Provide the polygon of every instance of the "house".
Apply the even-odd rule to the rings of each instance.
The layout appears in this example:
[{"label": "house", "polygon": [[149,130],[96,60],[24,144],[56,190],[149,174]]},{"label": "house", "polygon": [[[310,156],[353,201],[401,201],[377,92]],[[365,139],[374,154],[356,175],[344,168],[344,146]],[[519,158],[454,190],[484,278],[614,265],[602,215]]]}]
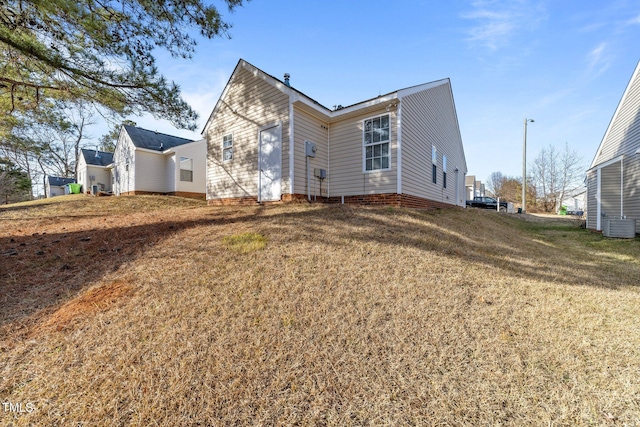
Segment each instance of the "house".
[{"label": "house", "polygon": [[636,233],[640,233],[640,62],[639,62],[617,107],[590,167],[587,172],[587,228],[597,230],[603,230],[603,217],[636,219]]},{"label": "house", "polygon": [[205,198],[206,174],[206,140],[194,141],[132,126],[123,125],[113,156],[112,174],[114,194],[119,195],[148,194],[165,194],[196,198]]},{"label": "house", "polygon": [[577,213],[585,211],[586,199],[586,192],[587,190],[585,186],[581,186],[566,192],[560,206],[566,206],[567,212],[576,214]]},{"label": "house", "polygon": [[68,193],[64,191],[67,184],[75,183],[75,179],[71,178],[57,177],[51,176],[47,176],[46,187],[46,191],[47,197],[53,197],[63,195]]},{"label": "house", "polygon": [[476,178],[473,174],[465,177],[465,188],[466,200],[472,200],[476,197],[481,197],[486,196],[485,184],[483,184],[480,180],[476,180]]},{"label": "house", "polygon": [[203,134],[207,140],[207,197],[209,204],[250,203],[271,201],[318,200],[334,203],[386,204],[395,206],[424,207],[465,206],[465,176],[467,168],[450,81],[445,79],[402,89],[346,107],[327,108],[291,86],[289,74],[281,81],[241,59],[238,63],[204,127]]},{"label": "house", "polygon": [[97,191],[111,192],[112,188],[112,182],[111,165],[113,162],[113,153],[100,151],[96,150],[82,149],[78,163],[77,174],[77,181],[81,186],[81,191],[87,193],[93,193],[93,185]]}]

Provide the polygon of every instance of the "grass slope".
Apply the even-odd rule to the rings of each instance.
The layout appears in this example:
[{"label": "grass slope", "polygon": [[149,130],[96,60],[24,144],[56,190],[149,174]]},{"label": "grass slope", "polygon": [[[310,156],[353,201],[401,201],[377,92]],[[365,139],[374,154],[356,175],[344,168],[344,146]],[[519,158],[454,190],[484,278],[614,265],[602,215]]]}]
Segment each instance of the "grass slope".
[{"label": "grass slope", "polygon": [[0,208],[0,401],[31,408],[31,412],[0,411],[1,425],[375,425],[632,425],[640,423],[640,294],[640,241],[608,240],[579,228],[577,222],[516,217],[476,210],[413,211],[403,209],[300,205],[210,208],[198,201],[158,197],[91,198],[68,196],[50,202]]}]

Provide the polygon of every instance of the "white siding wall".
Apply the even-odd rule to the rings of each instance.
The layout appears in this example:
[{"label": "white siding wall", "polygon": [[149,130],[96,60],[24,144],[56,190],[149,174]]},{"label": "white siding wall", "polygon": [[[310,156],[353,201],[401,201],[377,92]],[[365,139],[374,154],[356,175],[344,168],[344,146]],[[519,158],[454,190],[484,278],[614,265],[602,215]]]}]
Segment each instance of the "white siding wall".
[{"label": "white siding wall", "polygon": [[[165,155],[166,159],[165,170],[166,170],[165,177],[166,181],[165,186],[167,192],[176,192],[176,184],[179,179],[179,164],[178,166],[179,159],[176,154]],[[176,168],[177,170],[178,175],[176,177]]]},{"label": "white siding wall", "polygon": [[[113,171],[115,178],[115,182],[113,190],[114,194],[118,195],[135,190],[135,148],[133,144],[125,131],[122,131],[114,153],[114,167]],[[126,164],[129,160],[129,166],[127,171]]]},{"label": "white siding wall", "polygon": [[157,192],[162,193],[167,192],[166,183],[166,161],[165,156],[161,153],[149,152],[138,149],[135,153],[135,191]]},{"label": "white siding wall", "polygon": [[[449,84],[443,84],[402,98],[402,193],[446,203],[464,205],[466,163],[454,105],[453,104]],[[437,148],[437,183],[432,183],[432,145]],[[443,188],[443,155],[447,156],[447,188]],[[456,166],[458,170],[458,200],[456,200]]]},{"label": "white siding wall", "polygon": [[316,143],[317,150],[315,158],[310,158],[310,189],[311,195],[327,196],[327,190],[331,175],[328,173],[327,177],[322,184],[322,194],[320,194],[320,181],[314,177],[314,168],[318,168],[327,170],[328,166],[328,152],[327,148],[328,130],[328,124],[296,108],[294,112],[294,191],[298,194],[307,194],[307,184],[305,146],[305,140],[309,140]]},{"label": "white siding wall", "polygon": [[[91,191],[91,185],[96,185],[103,184],[105,191],[111,191],[111,175],[110,170],[106,169],[106,168],[88,165],[86,168],[86,173],[83,174],[83,178],[86,183],[82,183],[84,192]],[[91,176],[95,177],[94,181],[89,180]]]},{"label": "white siding wall", "polygon": [[[219,106],[206,131],[207,147],[207,199],[257,196],[258,131],[261,127],[280,122],[282,126],[282,193],[289,193],[289,97],[257,75],[240,67],[229,84],[227,92],[219,102]],[[234,155],[232,161],[222,162],[222,138],[229,134],[233,134]]]},{"label": "white siding wall", "polygon": [[89,182],[89,175],[87,169],[87,165],[82,154],[80,154],[77,170],[77,175],[76,182],[81,185],[81,192],[86,192],[88,188],[90,191]]},{"label": "white siding wall", "polygon": [[[397,193],[397,123],[395,111],[387,112],[384,107],[375,112],[371,112],[355,117],[332,123],[329,130],[330,138],[329,144],[330,172],[330,197],[341,196],[372,194]],[[386,171],[375,171],[363,172],[363,120],[378,116],[389,113],[390,119],[390,133],[391,169]]]},{"label": "white siding wall", "polygon": [[58,186],[49,186],[49,184],[47,184],[48,190],[47,194],[48,194],[47,198],[63,195],[65,194],[64,189],[64,187]]},{"label": "white siding wall", "polygon": [[[206,140],[203,140],[187,144],[173,149],[176,153],[174,157],[173,166],[167,168],[167,175],[172,176],[174,190],[167,190],[171,191],[199,193],[205,194],[206,190],[206,148],[207,150]],[[180,157],[185,157],[193,160],[193,182],[180,181]]]}]

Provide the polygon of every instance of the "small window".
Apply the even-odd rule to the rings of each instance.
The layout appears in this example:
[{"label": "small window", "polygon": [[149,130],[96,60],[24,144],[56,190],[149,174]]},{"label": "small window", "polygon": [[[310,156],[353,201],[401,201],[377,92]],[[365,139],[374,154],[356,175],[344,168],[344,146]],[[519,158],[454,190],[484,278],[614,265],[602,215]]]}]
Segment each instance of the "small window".
[{"label": "small window", "polygon": [[432,164],[437,165],[437,150],[435,146],[432,146]]},{"label": "small window", "polygon": [[432,180],[433,184],[437,184],[437,166],[438,165],[434,164],[432,166]]},{"label": "small window", "polygon": [[230,134],[223,137],[223,161],[229,161],[233,159],[233,136],[234,135]]},{"label": "small window", "polygon": [[447,188],[447,157],[443,155],[443,188]]},{"label": "small window", "polygon": [[363,126],[364,166],[365,171],[390,169],[390,115],[384,115],[375,118],[364,120]]},{"label": "small window", "polygon": [[180,181],[189,182],[193,182],[193,159],[188,158],[184,157],[180,157]]}]

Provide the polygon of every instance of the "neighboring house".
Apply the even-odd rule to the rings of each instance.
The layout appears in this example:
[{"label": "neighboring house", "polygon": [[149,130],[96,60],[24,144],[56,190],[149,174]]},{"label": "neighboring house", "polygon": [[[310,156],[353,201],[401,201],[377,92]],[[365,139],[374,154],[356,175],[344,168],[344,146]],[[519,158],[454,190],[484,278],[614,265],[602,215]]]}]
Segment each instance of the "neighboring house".
[{"label": "neighboring house", "polygon": [[275,201],[312,198],[337,203],[385,204],[410,207],[465,206],[465,176],[467,168],[450,81],[445,79],[403,89],[346,107],[327,108],[290,86],[288,75],[281,81],[240,59],[203,130],[208,143],[207,198],[211,204]]},{"label": "neighboring house", "polygon": [[640,232],[640,61],[636,68],[608,127],[590,167],[587,173],[587,227],[591,229],[602,230],[604,217],[617,218],[625,217],[636,220],[636,233]]},{"label": "neighboring house", "polygon": [[75,183],[75,179],[71,178],[67,178],[59,177],[48,176],[46,183],[46,191],[47,197],[53,197],[63,195],[65,194],[65,186],[68,184]]},{"label": "neighboring house", "polygon": [[572,213],[581,212],[585,212],[586,202],[586,192],[587,190],[585,186],[582,186],[575,189],[568,191],[561,202],[561,206],[566,206],[568,212]]},{"label": "neighboring house", "polygon": [[195,141],[126,125],[123,125],[113,156],[113,192],[117,195],[148,194],[166,194],[205,199],[206,177],[206,143],[204,139]]},{"label": "neighboring house", "polygon": [[466,200],[472,200],[476,197],[481,197],[486,196],[485,184],[478,180],[476,180],[476,177],[472,175],[465,177],[465,194]]},{"label": "neighboring house", "polygon": [[113,162],[113,153],[87,149],[82,149],[78,165],[77,172],[78,182],[81,186],[81,191],[85,193],[92,193],[92,186],[97,186],[97,191],[110,192],[112,188],[112,181],[111,166]]}]

